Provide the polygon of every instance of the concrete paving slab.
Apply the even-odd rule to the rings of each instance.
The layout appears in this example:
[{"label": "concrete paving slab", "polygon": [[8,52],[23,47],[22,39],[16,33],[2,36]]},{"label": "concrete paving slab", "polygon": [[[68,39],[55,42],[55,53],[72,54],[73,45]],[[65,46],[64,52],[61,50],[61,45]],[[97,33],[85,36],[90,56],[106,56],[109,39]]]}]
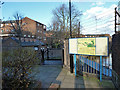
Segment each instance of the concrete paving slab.
[{"label": "concrete paving slab", "polygon": [[63,81],[65,77],[66,76],[63,76],[59,75],[56,79],[56,80]]},{"label": "concrete paving slab", "polygon": [[75,81],[76,80],[72,79],[65,78],[63,81],[63,83],[75,83]]},{"label": "concrete paving slab", "polygon": [[61,84],[60,88],[75,88],[75,87],[74,83],[67,83],[65,82]]},{"label": "concrete paving slab", "polygon": [[[114,87],[113,83],[111,81],[109,82],[108,81],[105,81],[103,80],[103,82],[100,82],[99,79],[96,78],[96,79],[91,77],[80,76],[80,75],[77,75],[77,77],[74,76],[74,74],[72,74],[68,70],[59,66],[51,66],[49,65],[48,68],[46,64],[45,66],[39,66],[39,68],[37,67],[38,68],[33,70],[34,72],[33,73],[34,73],[34,75],[32,74],[34,76],[34,79],[39,80],[42,82],[42,88],[49,88],[49,87],[51,83],[56,83],[56,84],[59,84],[61,88],[66,88],[67,89],[67,88],[101,88],[101,87],[106,87],[106,88]],[[36,70],[39,69],[37,72]],[[36,71],[36,73],[34,73]],[[34,71],[35,70],[35,71]],[[39,71],[39,72],[38,71]],[[112,85],[113,85],[113,86]]]}]

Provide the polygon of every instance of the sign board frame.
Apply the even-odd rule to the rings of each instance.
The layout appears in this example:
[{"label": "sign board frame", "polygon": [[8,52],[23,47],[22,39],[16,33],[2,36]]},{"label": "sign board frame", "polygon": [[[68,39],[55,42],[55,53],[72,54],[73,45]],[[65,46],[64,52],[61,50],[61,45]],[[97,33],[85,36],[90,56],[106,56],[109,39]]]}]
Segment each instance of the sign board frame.
[{"label": "sign board frame", "polygon": [[[76,55],[81,55],[94,56],[100,56],[100,81],[102,81],[102,57],[104,56],[108,57],[106,56],[109,56],[109,37],[105,37],[107,36],[103,37],[83,37],[86,38],[95,38],[95,44],[96,42],[96,38],[107,38],[107,55],[94,55],[80,54],[77,53],[79,51],[76,51],[76,53],[72,53],[70,53],[70,39],[73,39],[71,40],[76,39],[77,40],[78,39],[80,38],[70,38],[69,41],[69,54],[74,54],[74,65],[75,73],[75,77],[77,75],[76,68]],[[95,54],[96,54],[96,43],[94,47],[95,47]],[[78,47],[76,47],[76,50],[79,50],[78,49]],[[74,43],[72,42],[73,43],[73,47],[74,47]],[[78,41],[74,42],[76,43]],[[77,43],[76,46],[78,46]],[[81,38],[83,38],[82,36]],[[87,45],[87,47],[88,47],[88,46]],[[75,52],[74,50],[73,51]]]},{"label": "sign board frame", "polygon": [[[105,57],[109,56],[109,37],[105,36],[103,37],[85,37],[75,38],[69,38],[69,54],[84,55],[91,56],[107,56]],[[107,55],[94,55],[82,54],[74,53],[70,53],[70,39],[72,40],[79,39],[82,38],[95,38],[96,41],[96,38],[107,38]],[[77,46],[77,48],[78,48],[78,47]],[[95,48],[96,48],[96,47],[95,46]],[[78,52],[78,51],[77,50],[77,52]]]}]

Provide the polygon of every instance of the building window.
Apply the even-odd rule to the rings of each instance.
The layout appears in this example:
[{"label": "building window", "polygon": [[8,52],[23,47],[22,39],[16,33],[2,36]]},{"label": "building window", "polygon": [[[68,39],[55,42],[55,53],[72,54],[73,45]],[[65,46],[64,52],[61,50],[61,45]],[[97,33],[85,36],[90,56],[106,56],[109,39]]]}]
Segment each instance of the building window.
[{"label": "building window", "polygon": [[24,23],[21,25],[26,25],[28,23]]},{"label": "building window", "polygon": [[26,37],[26,35],[23,36]]},{"label": "building window", "polygon": [[46,40],[46,37],[42,38],[45,40]]},{"label": "building window", "polygon": [[46,40],[46,38],[43,39]]},{"label": "building window", "polygon": [[36,31],[39,32],[39,30]]},{"label": "building window", "polygon": [[33,35],[32,37],[34,37]]},{"label": "building window", "polygon": [[42,25],[39,26],[42,27]]},{"label": "building window", "polygon": [[36,25],[39,26],[39,23]]},{"label": "building window", "polygon": [[12,29],[11,32],[14,32],[14,29]]},{"label": "building window", "polygon": [[12,24],[15,25],[15,23]]},{"label": "building window", "polygon": [[27,36],[30,37],[30,35]]},{"label": "building window", "polygon": [[7,22],[6,25],[9,25]]},{"label": "building window", "polygon": [[45,32],[42,33],[45,34]]},{"label": "building window", "polygon": [[15,36],[15,34],[12,35]]},{"label": "building window", "polygon": [[0,31],[3,32],[3,30]]},{"label": "building window", "polygon": [[39,32],[42,33],[42,31]]},{"label": "building window", "polygon": [[1,27],[3,27],[3,24],[1,24]]},{"label": "building window", "polygon": [[46,26],[44,24],[43,29],[46,29]]},{"label": "building window", "polygon": [[39,38],[42,39],[42,37]]},{"label": "building window", "polygon": [[6,31],[8,32],[10,30],[7,29]]}]

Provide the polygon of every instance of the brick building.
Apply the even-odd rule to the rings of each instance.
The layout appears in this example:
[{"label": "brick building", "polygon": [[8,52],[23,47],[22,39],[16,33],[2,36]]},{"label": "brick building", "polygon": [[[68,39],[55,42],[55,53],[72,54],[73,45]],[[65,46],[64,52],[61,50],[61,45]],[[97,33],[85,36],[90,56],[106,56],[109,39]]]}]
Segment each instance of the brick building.
[{"label": "brick building", "polygon": [[[22,19],[22,32],[21,30],[22,34],[22,37],[28,37],[35,38],[45,43],[46,41],[46,25],[45,25],[41,23],[31,19],[27,17],[26,17]],[[4,21],[2,22],[1,27],[1,36],[4,36],[5,34],[14,35],[12,36],[17,36],[15,33],[15,31],[12,25],[14,25],[15,27],[16,24],[14,20],[11,21],[12,23],[11,25],[10,21]]]}]

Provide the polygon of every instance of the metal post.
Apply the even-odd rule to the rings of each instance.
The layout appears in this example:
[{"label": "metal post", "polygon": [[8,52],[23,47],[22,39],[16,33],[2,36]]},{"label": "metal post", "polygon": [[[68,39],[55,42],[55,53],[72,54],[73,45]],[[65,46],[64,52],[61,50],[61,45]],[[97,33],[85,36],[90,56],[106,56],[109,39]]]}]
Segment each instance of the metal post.
[{"label": "metal post", "polygon": [[47,46],[47,59],[49,59],[49,51]]},{"label": "metal post", "polygon": [[70,36],[72,39],[72,30],[71,17],[71,0],[69,0],[69,8],[70,20]]},{"label": "metal post", "polygon": [[42,58],[41,62],[44,63],[44,49],[42,48],[41,50]]},{"label": "metal post", "polygon": [[[69,0],[69,8],[70,20],[70,38],[72,38],[72,29],[71,16],[71,0]],[[70,70],[72,74],[73,72],[73,55],[70,54]]]},{"label": "metal post", "polygon": [[62,50],[62,61],[64,65],[64,47]]},{"label": "metal post", "polygon": [[100,56],[100,81],[102,81],[102,56]]},{"label": "metal post", "polygon": [[75,77],[76,75],[76,54],[74,54],[74,67]]},{"label": "metal post", "polygon": [[73,73],[73,55],[70,54],[70,72]]},{"label": "metal post", "polygon": [[118,8],[115,8],[115,34],[116,32],[116,9]]},{"label": "metal post", "polygon": [[79,21],[78,32],[78,37],[80,37],[80,23]]}]

